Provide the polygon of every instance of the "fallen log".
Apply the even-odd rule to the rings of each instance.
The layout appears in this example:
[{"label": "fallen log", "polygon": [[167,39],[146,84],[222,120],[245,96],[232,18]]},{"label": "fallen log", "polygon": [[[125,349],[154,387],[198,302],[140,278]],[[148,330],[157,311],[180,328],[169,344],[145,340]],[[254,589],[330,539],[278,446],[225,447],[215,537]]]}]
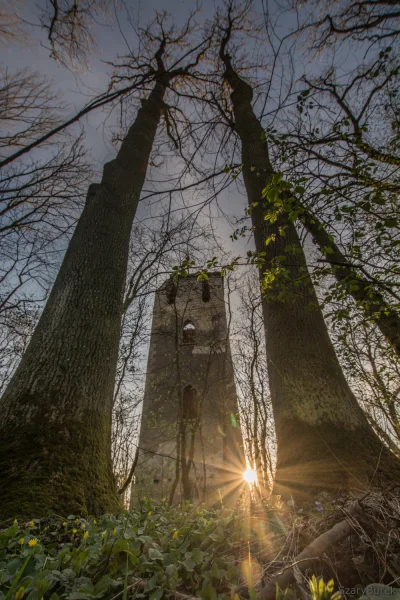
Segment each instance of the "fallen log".
[{"label": "fallen log", "polygon": [[329,530],[323,533],[304,548],[302,552],[295,557],[294,562],[282,571],[270,582],[261,589],[256,596],[256,600],[276,600],[276,590],[277,584],[280,589],[285,590],[290,584],[295,582],[295,575],[292,568],[296,567],[301,572],[305,570],[310,563],[320,557],[334,545],[342,541],[354,532],[354,528],[347,517],[335,525]]}]

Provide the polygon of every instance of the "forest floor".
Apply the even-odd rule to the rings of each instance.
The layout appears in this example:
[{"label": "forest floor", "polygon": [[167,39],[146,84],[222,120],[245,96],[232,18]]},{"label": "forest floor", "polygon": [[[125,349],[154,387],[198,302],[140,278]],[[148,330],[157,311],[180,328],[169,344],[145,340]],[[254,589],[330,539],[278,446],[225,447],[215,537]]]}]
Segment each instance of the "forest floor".
[{"label": "forest floor", "polygon": [[288,599],[319,600],[367,597],[373,600],[400,600],[400,500],[395,494],[372,491],[362,496],[337,499],[333,502],[323,497],[308,507],[298,508],[292,503],[243,500],[238,510],[212,509],[187,503],[176,507],[144,497],[133,511],[87,519],[73,515],[63,518],[56,515],[23,523],[15,521],[0,532],[0,599],[12,600],[66,600],[147,598],[154,600],[163,598],[216,600],[227,599],[274,600],[280,596]]}]

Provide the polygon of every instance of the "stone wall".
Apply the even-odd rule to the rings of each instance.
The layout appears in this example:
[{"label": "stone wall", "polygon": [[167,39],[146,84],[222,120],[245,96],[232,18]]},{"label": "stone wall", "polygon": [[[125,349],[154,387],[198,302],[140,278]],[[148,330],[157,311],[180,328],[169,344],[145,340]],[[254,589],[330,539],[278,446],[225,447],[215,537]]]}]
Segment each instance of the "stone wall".
[{"label": "stone wall", "polygon": [[[242,436],[240,431],[237,401],[228,335],[224,295],[223,278],[217,273],[209,275],[209,280],[199,282],[193,275],[175,282],[171,279],[165,282],[156,293],[153,316],[140,438],[140,455],[131,496],[148,495],[154,498],[169,497],[177,475],[177,467],[182,473],[182,455],[186,461],[190,460],[190,493],[192,501],[205,501],[213,503],[222,497],[233,498],[241,484],[244,465]],[[180,477],[174,497],[175,503],[183,499],[182,477]]]}]

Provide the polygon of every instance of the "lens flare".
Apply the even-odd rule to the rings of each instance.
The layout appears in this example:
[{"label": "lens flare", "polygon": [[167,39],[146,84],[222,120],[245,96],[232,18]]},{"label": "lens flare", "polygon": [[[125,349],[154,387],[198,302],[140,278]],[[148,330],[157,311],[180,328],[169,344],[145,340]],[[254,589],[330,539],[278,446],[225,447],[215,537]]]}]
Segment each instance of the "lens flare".
[{"label": "lens flare", "polygon": [[243,474],[243,478],[249,485],[252,484],[256,483],[257,479],[257,475],[255,471],[253,469],[249,468],[247,468],[245,472]]}]

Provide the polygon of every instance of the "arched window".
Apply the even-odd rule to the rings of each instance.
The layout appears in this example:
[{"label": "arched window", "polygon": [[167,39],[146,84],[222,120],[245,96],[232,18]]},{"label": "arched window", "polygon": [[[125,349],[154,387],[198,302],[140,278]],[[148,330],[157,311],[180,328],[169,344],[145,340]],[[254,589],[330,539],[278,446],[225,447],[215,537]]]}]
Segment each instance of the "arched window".
[{"label": "arched window", "polygon": [[210,300],[210,288],[208,280],[203,280],[202,287],[202,298],[203,302],[209,302]]},{"label": "arched window", "polygon": [[183,394],[183,418],[189,420],[198,418],[198,404],[197,393],[196,389],[189,385],[185,387]]},{"label": "arched window", "polygon": [[187,320],[184,325],[183,330],[183,343],[188,345],[192,345],[195,344],[196,338],[195,327],[192,321],[188,320]]}]

